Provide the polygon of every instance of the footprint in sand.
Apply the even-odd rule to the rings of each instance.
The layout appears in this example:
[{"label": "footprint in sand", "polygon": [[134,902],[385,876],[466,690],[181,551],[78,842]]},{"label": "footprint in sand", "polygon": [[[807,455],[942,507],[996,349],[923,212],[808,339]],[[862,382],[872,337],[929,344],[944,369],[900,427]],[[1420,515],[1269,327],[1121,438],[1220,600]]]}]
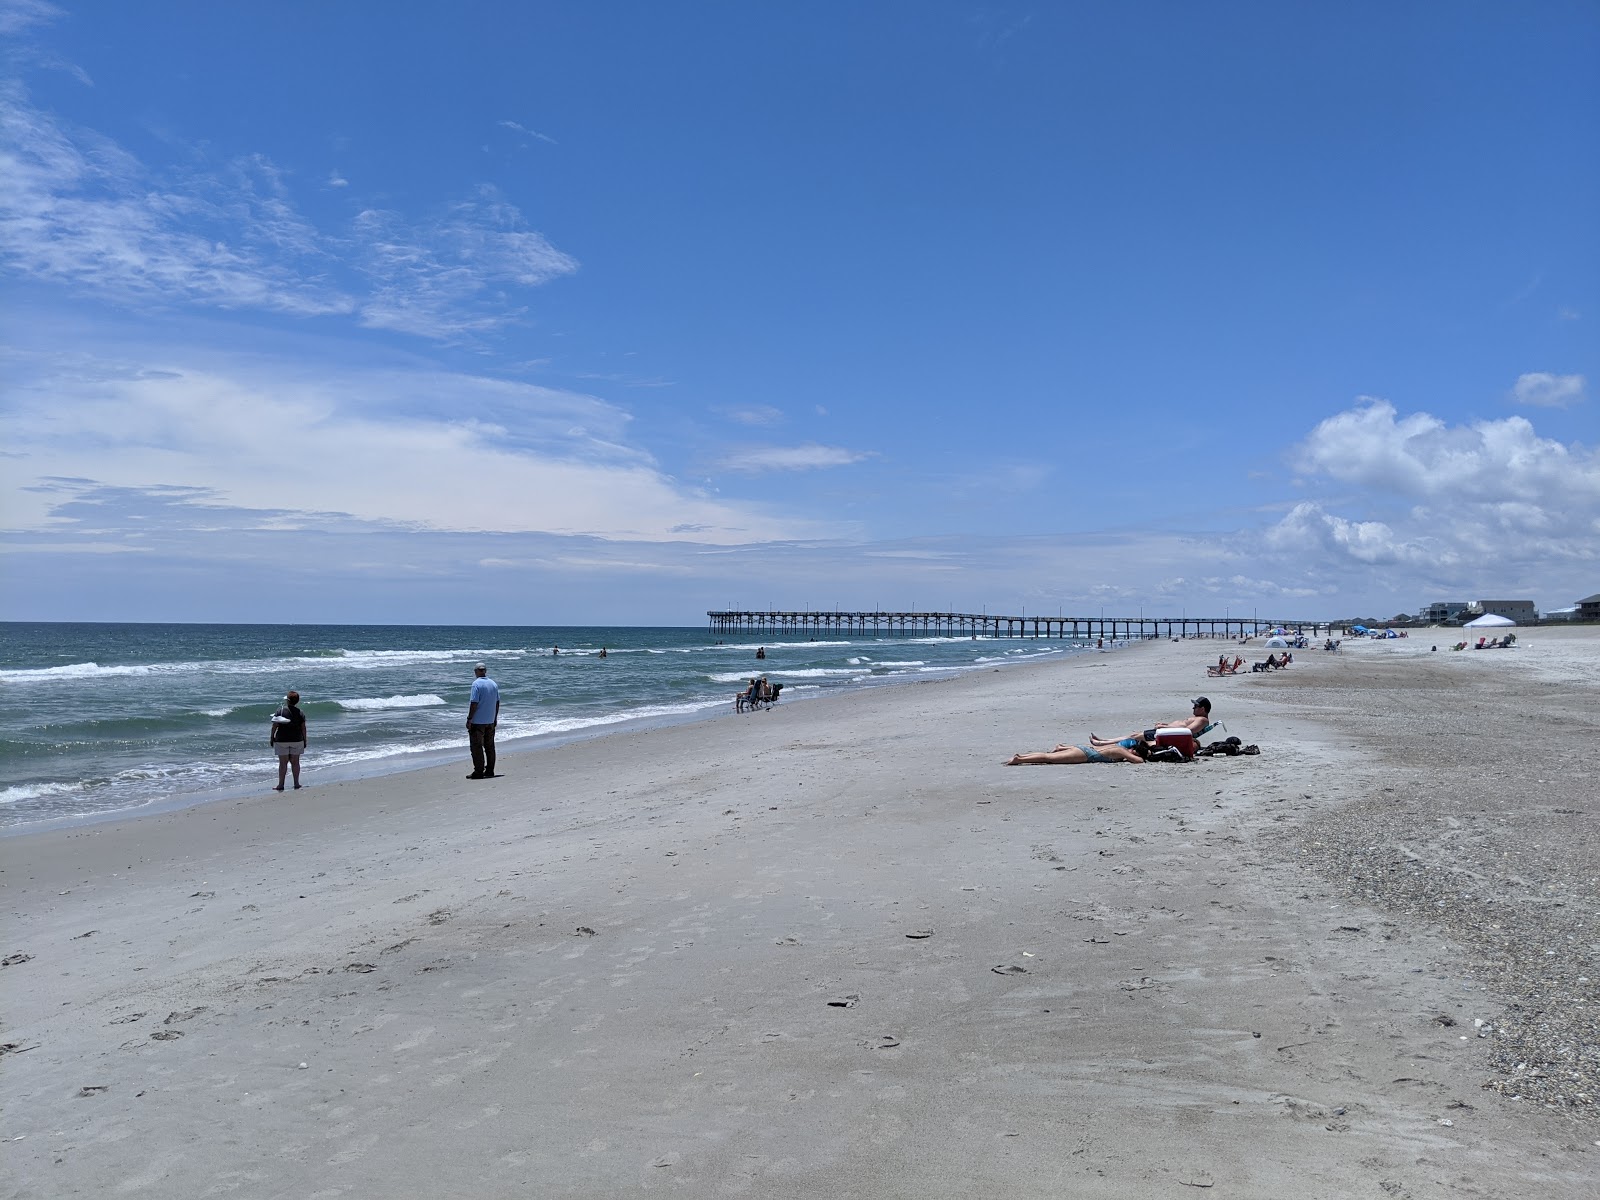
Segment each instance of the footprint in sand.
[{"label": "footprint in sand", "polygon": [[394,1051],[404,1051],[415,1050],[427,1042],[435,1033],[435,1027],[423,1027],[415,1032],[411,1037],[393,1047]]}]

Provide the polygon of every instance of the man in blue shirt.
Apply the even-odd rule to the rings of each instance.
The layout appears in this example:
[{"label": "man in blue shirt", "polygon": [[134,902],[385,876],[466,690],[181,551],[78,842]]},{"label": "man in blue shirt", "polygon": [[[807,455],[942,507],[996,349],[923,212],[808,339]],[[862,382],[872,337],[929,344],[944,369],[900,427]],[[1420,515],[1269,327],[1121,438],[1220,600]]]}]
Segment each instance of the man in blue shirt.
[{"label": "man in blue shirt", "polygon": [[487,665],[480,662],[474,667],[475,677],[471,690],[467,726],[474,771],[466,778],[473,779],[492,778],[495,774],[495,733],[500,704],[498,688],[495,682],[487,676]]}]

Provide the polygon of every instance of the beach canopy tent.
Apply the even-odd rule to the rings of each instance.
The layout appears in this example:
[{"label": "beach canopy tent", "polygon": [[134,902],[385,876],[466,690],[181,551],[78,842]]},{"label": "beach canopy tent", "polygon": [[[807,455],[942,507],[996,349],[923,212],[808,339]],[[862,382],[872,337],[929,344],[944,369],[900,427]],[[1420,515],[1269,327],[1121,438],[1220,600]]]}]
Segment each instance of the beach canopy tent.
[{"label": "beach canopy tent", "polygon": [[1464,624],[1463,628],[1498,628],[1515,626],[1516,622],[1499,614],[1488,613]]},{"label": "beach canopy tent", "polygon": [[1358,635],[1364,635],[1370,632],[1368,628],[1364,625],[1356,624],[1351,627],[1351,632]]},{"label": "beach canopy tent", "polygon": [[1287,643],[1283,637],[1275,636],[1268,639],[1265,644],[1269,648],[1287,648]]}]

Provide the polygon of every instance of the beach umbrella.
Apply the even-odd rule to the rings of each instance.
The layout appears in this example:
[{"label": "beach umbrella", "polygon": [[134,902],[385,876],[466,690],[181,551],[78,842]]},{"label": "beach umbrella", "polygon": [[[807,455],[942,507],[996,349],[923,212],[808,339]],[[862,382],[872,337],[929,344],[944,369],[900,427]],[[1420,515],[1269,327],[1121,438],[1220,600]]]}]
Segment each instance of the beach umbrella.
[{"label": "beach umbrella", "polygon": [[1464,628],[1495,628],[1515,626],[1516,622],[1498,614],[1488,613],[1464,624]]},{"label": "beach umbrella", "polygon": [[1356,624],[1351,627],[1351,632],[1358,635],[1366,635],[1370,630],[1365,625]]}]

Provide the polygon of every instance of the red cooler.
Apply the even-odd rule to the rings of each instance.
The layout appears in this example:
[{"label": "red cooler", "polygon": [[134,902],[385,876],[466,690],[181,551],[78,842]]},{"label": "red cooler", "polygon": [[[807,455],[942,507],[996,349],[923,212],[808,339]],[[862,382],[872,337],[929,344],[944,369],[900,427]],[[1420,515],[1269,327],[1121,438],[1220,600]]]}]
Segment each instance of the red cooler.
[{"label": "red cooler", "polygon": [[1193,758],[1198,748],[1193,732],[1184,727],[1156,728],[1154,742],[1159,747],[1175,747],[1187,758]]}]

